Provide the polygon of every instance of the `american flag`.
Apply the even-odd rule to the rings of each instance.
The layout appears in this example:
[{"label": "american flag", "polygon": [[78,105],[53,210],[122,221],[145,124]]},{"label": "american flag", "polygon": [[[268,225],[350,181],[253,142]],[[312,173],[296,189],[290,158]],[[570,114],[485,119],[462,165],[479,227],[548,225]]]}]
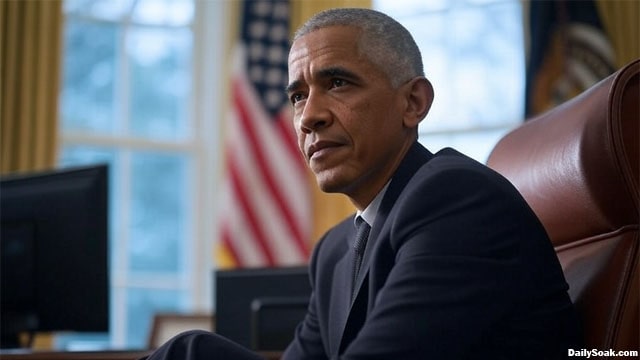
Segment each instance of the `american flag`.
[{"label": "american flag", "polygon": [[287,60],[289,45],[289,1],[262,1],[244,1],[241,37],[234,53],[233,63],[235,67],[232,77],[231,110],[227,123],[227,132],[225,149],[226,179],[224,183],[220,229],[221,233],[217,265],[225,267],[285,266],[305,263],[309,255],[309,239],[311,223],[311,210],[307,176],[305,165],[297,147],[288,100],[284,91],[287,81]]}]

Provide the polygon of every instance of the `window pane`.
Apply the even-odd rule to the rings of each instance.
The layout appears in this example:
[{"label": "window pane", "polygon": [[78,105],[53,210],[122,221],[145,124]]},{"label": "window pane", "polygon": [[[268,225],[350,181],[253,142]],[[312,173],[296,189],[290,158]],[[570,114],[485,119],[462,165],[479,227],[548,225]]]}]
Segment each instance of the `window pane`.
[{"label": "window pane", "polygon": [[130,130],[132,134],[143,137],[157,139],[182,139],[190,135],[189,116],[188,111],[190,102],[188,98],[190,91],[191,33],[188,29],[174,29],[170,30],[162,29],[138,28],[132,30],[127,49],[131,62],[131,97]]},{"label": "window pane", "polygon": [[62,166],[89,165],[91,164],[106,163],[110,165],[110,175],[112,179],[114,175],[113,171],[115,160],[116,159],[115,150],[112,149],[89,146],[67,146],[63,147],[59,163]]},{"label": "window pane", "polygon": [[519,4],[506,4],[471,8],[452,13],[453,28],[451,41],[457,46],[450,62],[453,71],[452,92],[458,94],[454,109],[465,109],[454,116],[463,120],[465,127],[494,126],[519,120],[522,116],[524,93],[524,54],[522,40],[521,14]]},{"label": "window pane", "polygon": [[128,288],[127,295],[127,347],[132,348],[146,348],[148,338],[153,316],[156,312],[175,312],[186,311],[188,304],[188,295],[185,291],[158,289],[134,288]]},{"label": "window pane", "polygon": [[373,8],[381,11],[395,18],[403,16],[426,12],[437,11],[443,10],[449,7],[451,3],[458,0],[403,0],[401,3],[395,0],[373,0]]},{"label": "window pane", "polygon": [[485,6],[455,8],[450,11],[429,13],[399,19],[414,36],[422,52],[426,75],[433,83],[435,91],[434,104],[426,120],[421,127],[422,132],[469,129],[485,126],[493,127],[519,121],[522,117],[524,86],[524,57],[520,6],[516,1]]},{"label": "window pane", "polygon": [[385,12],[403,24],[412,34],[422,52],[425,74],[434,86],[435,97],[431,110],[420,126],[420,141],[434,152],[445,146],[454,147],[484,163],[490,151],[499,137],[522,120],[524,105],[524,47],[521,3],[517,0],[459,0],[427,2],[413,1],[400,7],[395,0],[374,0],[374,7]]},{"label": "window pane", "polygon": [[133,12],[133,20],[138,23],[151,24],[176,25],[188,25],[192,21],[194,10],[194,3],[190,0],[139,0]]},{"label": "window pane", "polygon": [[111,24],[87,22],[80,20],[68,19],[65,29],[65,47],[63,85],[61,100],[62,122],[63,130],[82,130],[100,133],[111,133],[114,128],[114,85],[116,62],[116,46],[118,34],[118,28]]},{"label": "window pane", "polygon": [[130,10],[134,0],[64,0],[64,9],[65,13],[83,16],[94,17],[99,19],[112,20],[118,20],[123,18]]},{"label": "window pane", "polygon": [[188,163],[186,156],[136,152],[132,154],[131,195],[132,201],[129,249],[130,259],[129,270],[142,272],[151,271],[169,273],[179,273],[184,271],[183,256],[187,240],[185,235],[186,231],[188,191],[187,177]]}]

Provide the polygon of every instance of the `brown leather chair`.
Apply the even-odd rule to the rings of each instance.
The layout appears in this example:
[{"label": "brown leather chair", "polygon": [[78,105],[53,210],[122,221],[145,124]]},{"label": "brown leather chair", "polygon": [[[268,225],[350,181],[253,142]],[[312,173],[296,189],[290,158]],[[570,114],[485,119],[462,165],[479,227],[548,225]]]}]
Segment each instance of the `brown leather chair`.
[{"label": "brown leather chair", "polygon": [[569,293],[576,306],[583,323],[586,349],[638,350],[640,341],[639,328],[639,294],[640,290],[639,259],[640,196],[639,192],[640,78],[640,59],[629,64],[575,98],[541,115],[527,121],[501,139],[488,157],[488,165],[508,178],[519,190],[543,223],[555,248],[570,287]]}]

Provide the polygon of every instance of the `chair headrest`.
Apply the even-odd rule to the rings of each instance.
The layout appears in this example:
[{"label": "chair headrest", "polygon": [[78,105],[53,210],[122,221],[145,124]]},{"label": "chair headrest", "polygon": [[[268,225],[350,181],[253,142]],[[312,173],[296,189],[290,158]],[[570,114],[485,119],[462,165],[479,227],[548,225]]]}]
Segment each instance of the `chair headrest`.
[{"label": "chair headrest", "polygon": [[623,68],[571,100],[541,115],[529,120],[503,137],[493,149],[488,159],[487,164],[510,180],[518,189],[539,217],[556,246],[615,230],[630,224],[638,224],[640,216],[639,174],[640,96],[640,58]]}]

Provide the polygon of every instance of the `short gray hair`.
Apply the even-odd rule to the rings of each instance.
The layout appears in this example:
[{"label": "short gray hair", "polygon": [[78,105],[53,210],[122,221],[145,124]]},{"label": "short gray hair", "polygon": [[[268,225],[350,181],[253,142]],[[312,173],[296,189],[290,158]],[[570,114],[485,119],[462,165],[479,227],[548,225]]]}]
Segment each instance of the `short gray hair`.
[{"label": "short gray hair", "polygon": [[420,50],[408,30],[390,16],[374,10],[359,8],[337,8],[323,11],[313,16],[294,33],[294,41],[303,36],[316,30],[333,26],[350,26],[358,28],[363,32],[359,44],[359,50],[368,56],[371,61],[379,66],[387,73],[394,88],[416,76],[424,76],[424,72]]}]

